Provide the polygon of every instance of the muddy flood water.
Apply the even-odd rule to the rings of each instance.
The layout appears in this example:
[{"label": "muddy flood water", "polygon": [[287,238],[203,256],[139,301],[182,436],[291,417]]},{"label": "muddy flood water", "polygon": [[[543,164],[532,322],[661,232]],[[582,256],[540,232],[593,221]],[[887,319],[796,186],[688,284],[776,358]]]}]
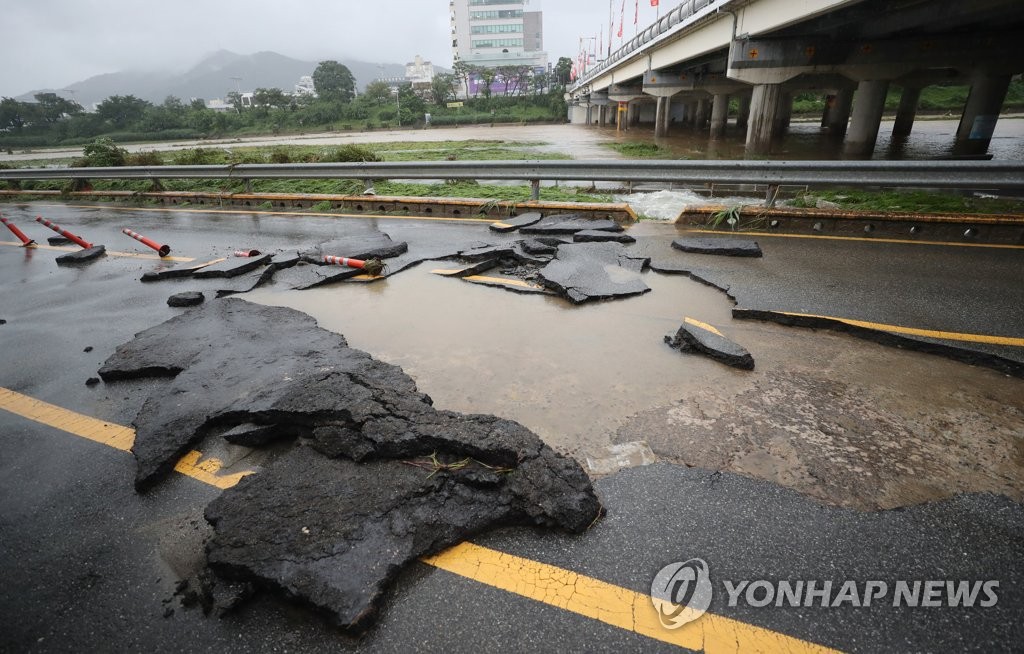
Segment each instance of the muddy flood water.
[{"label": "muddy flood water", "polygon": [[[961,491],[992,491],[1024,501],[1024,381],[937,357],[890,348],[837,334],[731,319],[731,300],[721,292],[682,277],[646,272],[643,279],[653,291],[630,299],[574,306],[558,298],[512,293],[430,273],[451,263],[427,263],[377,284],[348,283],[296,293],[270,287],[246,295],[250,301],[292,307],[314,316],[322,327],[344,334],[350,345],[403,368],[440,408],[472,413],[490,413],[522,422],[556,449],[591,463],[612,457],[617,444],[647,452],[633,461],[659,459],[712,469],[736,471],[794,488],[825,502],[863,509],[886,508],[942,498]],[[758,364],[754,372],[738,371],[709,360],[672,351],[661,339],[676,330],[685,315],[710,323],[751,351]],[[644,231],[672,229],[668,225],[642,224],[632,229]]]}]

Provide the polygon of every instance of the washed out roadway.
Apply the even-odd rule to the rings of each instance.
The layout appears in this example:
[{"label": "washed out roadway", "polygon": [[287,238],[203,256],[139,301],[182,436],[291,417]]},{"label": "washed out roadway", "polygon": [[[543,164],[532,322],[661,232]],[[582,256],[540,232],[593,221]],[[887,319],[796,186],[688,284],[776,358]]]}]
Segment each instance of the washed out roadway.
[{"label": "washed out roadway", "polygon": [[[267,599],[223,620],[209,620],[171,600],[177,577],[195,546],[203,507],[220,491],[181,474],[143,496],[132,488],[133,462],[124,452],[7,411],[0,412],[0,498],[0,567],[7,578],[0,602],[7,626],[0,640],[4,650],[59,651],[97,645],[113,649],[254,651],[271,649],[407,651],[424,650],[478,651],[483,648],[589,651],[666,650],[673,646],[618,626],[504,590],[492,581],[478,581],[422,564],[407,572],[389,597],[381,623],[361,642],[348,641],[317,618]],[[708,561],[713,575],[725,579],[998,579],[1000,603],[992,609],[729,609],[717,596],[711,612],[744,624],[841,650],[870,651],[889,649],[992,651],[1021,641],[1024,613],[1018,545],[1024,533],[1021,506],[998,496],[972,495],[904,511],[869,513],[827,507],[795,492],[744,477],[660,464],[599,479],[596,486],[610,514],[579,538],[510,529],[478,539],[478,545],[643,594],[662,565],[698,556]],[[118,343],[178,312],[163,303],[174,287],[136,282],[155,262],[115,257],[73,270],[57,269],[49,252],[0,247],[0,273],[4,274],[0,387],[115,425],[128,425],[144,399],[114,386],[89,389],[83,383]],[[243,214],[179,213],[150,216],[178,253],[205,260],[239,246],[271,249],[308,242],[311,231],[330,234],[339,219],[304,219],[302,235],[290,220]],[[21,223],[40,212],[109,245],[122,225],[112,210],[6,206],[3,213]],[[472,226],[366,218],[386,231],[399,222],[428,239],[484,239]],[[242,451],[213,452],[223,458],[227,475],[259,467]],[[1012,336],[1021,323],[995,317],[987,331]],[[243,244],[234,234],[251,233]]]}]

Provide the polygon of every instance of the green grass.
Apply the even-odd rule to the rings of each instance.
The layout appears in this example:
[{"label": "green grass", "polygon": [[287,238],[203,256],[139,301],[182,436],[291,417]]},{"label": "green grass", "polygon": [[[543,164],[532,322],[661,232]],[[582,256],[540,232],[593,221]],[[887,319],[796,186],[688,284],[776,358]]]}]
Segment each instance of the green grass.
[{"label": "green grass", "polygon": [[848,189],[850,190],[819,191],[800,196],[789,202],[790,207],[814,207],[818,199],[836,203],[843,210],[927,213],[956,214],[974,213],[983,214],[1024,214],[1024,200],[1005,198],[981,198],[967,195],[926,191],[877,192]]},{"label": "green grass", "polygon": [[650,158],[653,159],[675,159],[670,150],[661,147],[654,143],[640,142],[627,142],[625,143],[604,143],[604,145],[628,157],[636,159]]}]

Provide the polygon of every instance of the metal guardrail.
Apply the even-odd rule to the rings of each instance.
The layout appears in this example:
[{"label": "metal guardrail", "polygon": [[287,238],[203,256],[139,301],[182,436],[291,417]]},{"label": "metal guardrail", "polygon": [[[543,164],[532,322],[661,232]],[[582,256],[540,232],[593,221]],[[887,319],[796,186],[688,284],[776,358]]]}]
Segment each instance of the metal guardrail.
[{"label": "metal guardrail", "polygon": [[694,22],[695,16],[707,8],[714,6],[720,8],[731,4],[731,0],[685,0],[654,23],[646,28],[600,63],[596,68],[586,70],[579,82],[570,90],[574,91],[585,85],[621,60],[630,56],[647,44],[668,33],[684,27],[688,24]]},{"label": "metal guardrail", "polygon": [[171,179],[194,178],[219,179],[320,179],[329,178],[366,180],[397,179],[438,179],[510,180],[529,181],[537,190],[541,181],[560,181],[687,184],[699,186],[729,184],[831,186],[1016,191],[1024,190],[1024,163],[1013,161],[819,161],[671,160],[591,160],[557,161],[534,161],[381,162],[301,164],[254,164],[185,166],[78,168],[0,169],[0,180],[109,179]]}]

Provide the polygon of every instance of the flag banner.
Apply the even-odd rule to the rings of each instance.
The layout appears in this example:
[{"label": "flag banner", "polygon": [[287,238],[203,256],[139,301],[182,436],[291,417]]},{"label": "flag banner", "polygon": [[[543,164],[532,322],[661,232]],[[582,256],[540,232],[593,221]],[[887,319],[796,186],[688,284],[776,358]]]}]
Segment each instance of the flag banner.
[{"label": "flag banner", "polygon": [[620,39],[623,37],[624,27],[624,15],[626,0],[622,0],[620,15],[620,22],[619,29],[617,34]]},{"label": "flag banner", "polygon": [[639,0],[635,0],[635,5],[634,26],[638,25],[639,19]]},{"label": "flag banner", "polygon": [[659,0],[651,0],[651,6],[654,7],[658,7],[659,5]]}]

